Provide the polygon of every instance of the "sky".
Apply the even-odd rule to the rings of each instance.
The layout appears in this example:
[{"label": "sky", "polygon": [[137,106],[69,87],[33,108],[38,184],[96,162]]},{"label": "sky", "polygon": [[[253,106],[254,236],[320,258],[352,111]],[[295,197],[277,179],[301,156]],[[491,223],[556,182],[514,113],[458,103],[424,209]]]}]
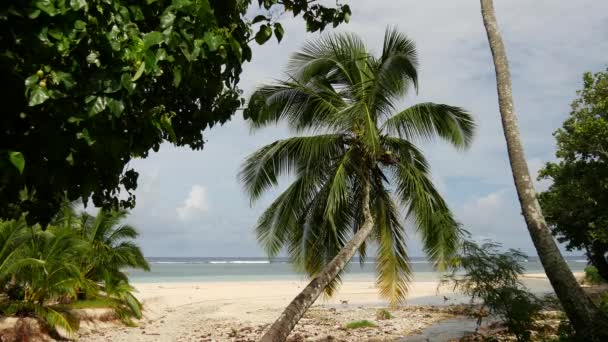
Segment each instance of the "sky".
[{"label": "sky", "polygon": [[[457,218],[476,239],[489,238],[500,242],[506,247],[520,249],[531,255],[536,255],[522,217],[514,188],[498,111],[494,71],[478,1],[431,1],[348,1],[353,11],[351,21],[335,30],[352,32],[361,36],[372,51],[380,51],[385,28],[392,24],[415,41],[419,54],[419,93],[404,100],[403,106],[429,101],[463,107],[473,114],[479,127],[473,145],[468,151],[458,151],[441,142],[421,145],[431,164],[432,177]],[[291,132],[280,126],[252,133],[238,111],[230,122],[203,132],[207,143],[201,152],[164,144],[159,152],[130,163],[140,174],[136,206],[128,220],[142,232],[138,241],[147,256],[200,257],[246,257],[265,256],[256,241],[253,228],[259,215],[278,192],[271,192],[252,206],[237,180],[238,169],[245,157],[264,145],[289,136]],[[511,68],[515,106],[529,167],[535,176],[544,163],[553,159],[555,147],[552,135],[569,113],[570,105],[582,83],[582,72],[604,70],[608,64],[608,1],[524,0],[497,0],[495,5]],[[280,45],[274,39],[262,46],[253,45],[253,60],[245,65],[240,85],[247,96],[259,84],[281,78],[290,54],[300,48],[306,40],[319,36],[305,32],[303,20],[286,15],[281,20],[286,32]],[[423,256],[418,235],[408,226],[408,247],[410,256]],[[548,182],[536,182],[537,190],[547,189]]]}]

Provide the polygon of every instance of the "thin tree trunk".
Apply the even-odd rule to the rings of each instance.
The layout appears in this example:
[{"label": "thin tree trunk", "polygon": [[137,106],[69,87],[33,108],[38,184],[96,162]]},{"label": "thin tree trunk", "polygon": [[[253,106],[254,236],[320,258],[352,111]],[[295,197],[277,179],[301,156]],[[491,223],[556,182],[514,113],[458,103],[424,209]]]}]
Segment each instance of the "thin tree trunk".
[{"label": "thin tree trunk", "polygon": [[483,20],[494,61],[496,75],[499,106],[514,181],[524,217],[530,234],[542,264],[553,288],[578,336],[588,342],[592,340],[594,328],[599,322],[600,317],[597,309],[579,285],[560,252],[547,226],[539,204],[525,158],[514,109],[509,68],[504,45],[497,24],[492,0],[480,0]]},{"label": "thin tree trunk", "polygon": [[367,238],[371,232],[374,224],[369,205],[370,199],[370,188],[369,183],[365,186],[363,201],[363,213],[364,221],[360,228],[354,236],[332,260],[292,301],[264,335],[259,342],[281,342],[285,341],[290,333],[307,310],[311,306],[324,290],[339,273],[348,263],[356,253],[359,248]]}]

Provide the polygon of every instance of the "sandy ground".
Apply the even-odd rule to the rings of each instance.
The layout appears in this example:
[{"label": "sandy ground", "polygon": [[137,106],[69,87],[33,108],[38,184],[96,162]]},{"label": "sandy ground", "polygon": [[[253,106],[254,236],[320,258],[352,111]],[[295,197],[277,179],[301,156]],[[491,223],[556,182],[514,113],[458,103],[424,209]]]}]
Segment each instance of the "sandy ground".
[{"label": "sandy ground", "polygon": [[[288,281],[250,281],[242,282],[167,283],[134,284],[138,291],[137,295],[144,304],[145,317],[136,328],[118,326],[111,323],[83,323],[79,335],[79,341],[254,341],[306,284],[302,282]],[[453,316],[445,310],[439,309],[435,310],[410,306],[390,311],[395,318],[385,321],[376,320],[377,307],[386,307],[386,303],[379,298],[377,290],[372,281],[350,281],[343,284],[338,294],[330,299],[320,298],[294,331],[291,340],[322,340],[331,335],[338,340],[353,341],[370,339],[389,340],[413,333],[435,322]],[[449,298],[451,294],[444,292],[437,294],[437,282],[413,282],[407,299],[416,305],[418,301],[444,303],[444,294]],[[362,318],[378,323],[378,328],[364,329],[354,332],[342,328],[348,323]]]},{"label": "sandy ground", "polygon": [[[270,324],[276,319],[288,303],[302,290],[306,283],[286,280],[268,281],[193,282],[185,283],[136,283],[137,295],[144,305],[144,317],[135,328],[107,322],[83,322],[79,334],[79,341],[221,341],[232,341],[237,342],[256,341]],[[375,341],[398,340],[403,336],[411,335],[432,324],[454,316],[453,312],[458,310],[444,305],[466,303],[468,298],[453,293],[444,287],[438,293],[438,282],[411,282],[407,305],[390,311],[394,317],[389,320],[379,320],[376,316],[378,309],[387,307],[387,303],[380,298],[372,280],[350,280],[345,282],[333,298],[319,298],[290,336],[290,341]],[[533,292],[543,292],[551,288],[544,273],[524,275],[523,281]],[[355,320],[371,320],[379,327],[353,330],[345,329],[345,325]]]}]

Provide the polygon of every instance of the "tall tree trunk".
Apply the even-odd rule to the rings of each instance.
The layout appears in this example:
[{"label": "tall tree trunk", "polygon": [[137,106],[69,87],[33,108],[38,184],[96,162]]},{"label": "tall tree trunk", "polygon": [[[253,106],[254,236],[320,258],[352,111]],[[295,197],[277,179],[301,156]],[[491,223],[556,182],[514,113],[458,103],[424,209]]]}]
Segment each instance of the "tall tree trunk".
[{"label": "tall tree trunk", "polygon": [[264,335],[259,342],[281,342],[285,341],[292,330],[307,310],[315,301],[331,282],[348,263],[356,253],[359,248],[367,238],[371,232],[374,224],[369,205],[370,199],[370,186],[369,182],[365,187],[363,201],[363,215],[364,221],[360,228],[354,236],[321,272],[314,277],[311,281],[292,301]]},{"label": "tall tree trunk", "polygon": [[603,279],[608,281],[608,262],[605,255],[608,250],[607,245],[597,242],[593,242],[588,251],[588,255],[590,262],[598,271],[598,272]]},{"label": "tall tree trunk", "polygon": [[480,0],[483,20],[494,61],[500,112],[513,176],[522,211],[530,234],[542,264],[553,288],[577,334],[578,338],[587,341],[593,341],[594,330],[600,318],[599,312],[592,302],[579,285],[560,252],[547,226],[539,204],[525,158],[514,109],[509,68],[505,48],[497,24],[492,0]]}]

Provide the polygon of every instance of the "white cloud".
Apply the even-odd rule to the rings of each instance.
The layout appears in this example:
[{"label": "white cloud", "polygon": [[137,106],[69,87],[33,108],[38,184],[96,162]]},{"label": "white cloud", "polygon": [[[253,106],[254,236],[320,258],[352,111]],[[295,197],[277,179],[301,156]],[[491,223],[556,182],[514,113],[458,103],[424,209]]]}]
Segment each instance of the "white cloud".
[{"label": "white cloud", "polygon": [[195,183],[192,187],[190,192],[188,196],[181,207],[176,208],[177,216],[182,220],[187,220],[193,217],[195,214],[207,212],[209,208],[208,204],[207,193],[205,188]]},{"label": "white cloud", "polygon": [[488,194],[486,195],[477,197],[465,203],[460,210],[460,218],[466,226],[469,226],[477,231],[486,231],[491,227],[496,225],[497,221],[504,220],[506,203],[505,199],[506,189],[502,189]]},{"label": "white cloud", "polygon": [[528,161],[528,165],[530,173],[534,183],[535,189],[539,193],[545,191],[548,189],[552,182],[551,180],[547,179],[543,179],[539,180],[537,179],[540,169],[544,167],[546,162],[538,158],[534,158],[529,160]]}]

